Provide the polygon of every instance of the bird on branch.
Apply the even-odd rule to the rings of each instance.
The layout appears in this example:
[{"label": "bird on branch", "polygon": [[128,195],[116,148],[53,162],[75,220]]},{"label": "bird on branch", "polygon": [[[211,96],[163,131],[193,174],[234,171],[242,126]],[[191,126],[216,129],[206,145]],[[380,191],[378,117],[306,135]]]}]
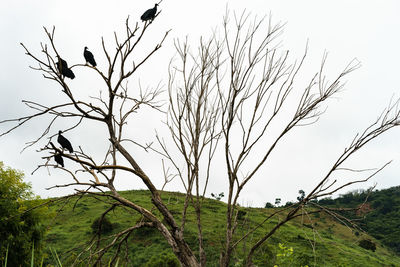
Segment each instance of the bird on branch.
[{"label": "bird on branch", "polygon": [[64,167],[64,162],[62,157],[60,153],[59,155],[58,153],[54,155],[54,160],[55,160],[57,164],[62,165],[60,166]]},{"label": "bird on branch", "polygon": [[84,52],[83,54],[86,61],[86,63],[90,63],[93,67],[97,67],[95,66],[97,65],[93,55],[88,49],[87,47],[84,48]]},{"label": "bird on branch", "polygon": [[146,21],[150,20],[152,21],[155,17],[157,10],[157,8],[158,4],[156,3],[154,7],[155,8],[149,9],[143,13],[144,14],[140,17],[142,21]]},{"label": "bird on branch", "polygon": [[58,137],[57,139],[58,143],[62,146],[63,150],[64,148],[67,149],[71,154],[73,151],[73,149],[71,144],[69,140],[64,137],[61,133],[63,132],[61,131],[59,131]]},{"label": "bird on branch", "polygon": [[62,57],[57,56],[58,58],[57,67],[60,73],[66,77],[71,78],[69,79],[74,79],[75,77],[74,73],[72,71],[68,66],[67,62],[61,58]]}]

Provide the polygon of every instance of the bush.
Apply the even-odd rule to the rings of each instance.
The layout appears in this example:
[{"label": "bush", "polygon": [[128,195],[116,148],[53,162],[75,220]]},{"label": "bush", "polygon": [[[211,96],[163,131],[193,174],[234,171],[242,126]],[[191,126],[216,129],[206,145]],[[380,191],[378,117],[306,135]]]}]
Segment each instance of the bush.
[{"label": "bush", "polygon": [[148,242],[150,242],[152,241],[148,239],[150,236],[159,235],[159,231],[154,227],[149,226],[145,225],[141,227],[134,230],[134,234],[135,238],[143,239],[147,239]]},{"label": "bush", "polygon": [[[98,234],[100,228],[100,233],[103,234],[111,232],[113,229],[113,225],[110,221],[107,216],[104,216],[102,220],[100,219],[103,217],[100,217],[94,220],[91,226],[92,230],[92,233],[97,234]],[[101,224],[101,225],[98,224],[102,223]]]},{"label": "bush", "polygon": [[152,256],[148,262],[146,263],[145,267],[179,267],[181,266],[178,260],[175,255],[170,252],[165,251],[160,254],[161,255],[156,255]]},{"label": "bush", "polygon": [[237,215],[237,219],[240,220],[244,220],[247,214],[247,212],[243,210],[239,210]]},{"label": "bush", "polygon": [[376,248],[376,244],[370,240],[368,239],[364,239],[359,242],[359,246],[361,247],[372,251],[375,252]]}]

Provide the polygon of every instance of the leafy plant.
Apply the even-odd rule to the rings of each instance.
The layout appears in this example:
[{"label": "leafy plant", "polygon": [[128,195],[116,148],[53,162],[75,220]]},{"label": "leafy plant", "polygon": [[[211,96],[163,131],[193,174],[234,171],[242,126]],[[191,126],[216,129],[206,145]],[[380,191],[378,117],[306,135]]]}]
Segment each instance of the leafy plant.
[{"label": "leafy plant", "polygon": [[56,263],[56,267],[62,267],[62,264],[55,249],[54,248],[50,248],[51,254],[55,263]]},{"label": "leafy plant", "polygon": [[[276,256],[277,258],[277,263],[281,266],[295,266],[294,262],[295,262],[294,256],[293,254],[294,252],[293,247],[287,247],[282,243],[278,243],[279,251]],[[306,266],[300,266],[303,267],[308,267],[308,265],[304,265]],[[278,267],[278,265],[274,265],[274,267]]]},{"label": "leafy plant", "polygon": [[9,245],[7,245],[6,253],[5,256],[4,267],[8,266],[7,265],[8,253],[9,249]]}]

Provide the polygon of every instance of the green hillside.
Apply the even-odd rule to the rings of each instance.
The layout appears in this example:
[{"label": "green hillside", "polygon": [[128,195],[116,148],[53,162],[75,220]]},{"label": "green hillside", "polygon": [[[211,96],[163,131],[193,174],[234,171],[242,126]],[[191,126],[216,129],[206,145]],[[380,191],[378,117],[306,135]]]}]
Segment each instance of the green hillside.
[{"label": "green hillside", "polygon": [[[308,217],[307,215],[282,227],[257,253],[254,262],[258,266],[305,266],[400,266],[400,257],[381,245],[380,241],[361,234],[356,234],[346,227],[333,220],[324,213]],[[65,266],[69,266],[87,246],[93,235],[91,225],[110,205],[89,197],[83,197],[78,202],[73,198],[66,202],[58,202],[49,207],[53,214],[48,219],[49,230],[46,239],[46,247],[55,249]],[[123,247],[120,262],[125,264],[124,253],[128,254],[129,261],[128,266],[158,266],[157,261],[174,258],[167,244],[156,230],[149,228],[141,228],[133,232],[128,241],[129,248]],[[222,245],[225,223],[225,203],[207,198],[203,205],[203,219],[207,258],[207,266],[217,266],[219,258],[219,249]],[[265,209],[261,208],[242,208],[238,231],[245,233],[250,227],[260,223],[269,214],[278,208]],[[133,225],[142,218],[135,213],[117,208],[114,212],[110,213],[108,217],[113,227],[111,234]],[[279,218],[276,218],[262,227],[242,242],[236,250],[232,266],[240,266],[241,259],[249,244],[253,242],[264,232],[274,226]],[[171,192],[162,192],[163,198],[175,215],[179,218],[183,203],[183,194]],[[129,191],[120,193],[127,198],[150,209],[152,208],[148,191]],[[194,215],[188,217],[185,239],[193,248],[196,244],[197,236]],[[376,251],[366,250],[358,245],[360,240],[371,238],[377,245]],[[86,252],[80,255],[80,260],[88,257],[90,253]],[[110,260],[113,254],[107,254],[105,258]],[[285,252],[287,256],[276,256]],[[280,248],[279,243],[284,244]],[[292,247],[293,253],[289,252]]]},{"label": "green hillside", "polygon": [[336,199],[324,199],[319,201],[320,204],[335,207],[357,207],[367,200],[363,207],[363,212],[358,212],[357,214],[351,213],[346,214],[346,216],[360,219],[359,224],[361,228],[372,236],[381,241],[381,243],[389,247],[398,254],[400,254],[400,186],[399,186],[381,190],[375,190],[371,192],[367,191],[359,190],[342,195]]}]

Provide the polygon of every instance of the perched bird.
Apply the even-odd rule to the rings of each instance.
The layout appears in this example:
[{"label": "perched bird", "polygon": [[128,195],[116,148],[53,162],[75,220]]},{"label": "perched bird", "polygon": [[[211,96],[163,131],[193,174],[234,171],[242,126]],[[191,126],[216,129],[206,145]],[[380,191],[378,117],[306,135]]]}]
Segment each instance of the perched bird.
[{"label": "perched bird", "polygon": [[67,62],[60,57],[58,55],[58,58],[57,67],[61,74],[71,79],[74,79],[75,77],[74,73],[72,71],[68,66]]},{"label": "perched bird", "polygon": [[61,135],[62,131],[59,131],[58,137],[57,139],[58,143],[62,146],[63,150],[64,148],[67,149],[71,154],[73,151],[73,149],[71,144],[70,141],[63,136]]},{"label": "perched bird", "polygon": [[155,8],[149,9],[143,13],[144,14],[140,17],[142,21],[152,20],[150,21],[152,21],[155,17],[157,10],[157,8],[158,4],[156,3],[154,7]]},{"label": "perched bird", "polygon": [[55,160],[57,164],[62,165],[60,166],[64,167],[64,162],[62,157],[61,154],[55,154],[54,156],[54,160]]},{"label": "perched bird", "polygon": [[93,55],[88,49],[87,47],[84,48],[84,52],[83,54],[86,61],[86,62],[90,63],[93,67],[97,67],[95,66],[97,65]]}]

